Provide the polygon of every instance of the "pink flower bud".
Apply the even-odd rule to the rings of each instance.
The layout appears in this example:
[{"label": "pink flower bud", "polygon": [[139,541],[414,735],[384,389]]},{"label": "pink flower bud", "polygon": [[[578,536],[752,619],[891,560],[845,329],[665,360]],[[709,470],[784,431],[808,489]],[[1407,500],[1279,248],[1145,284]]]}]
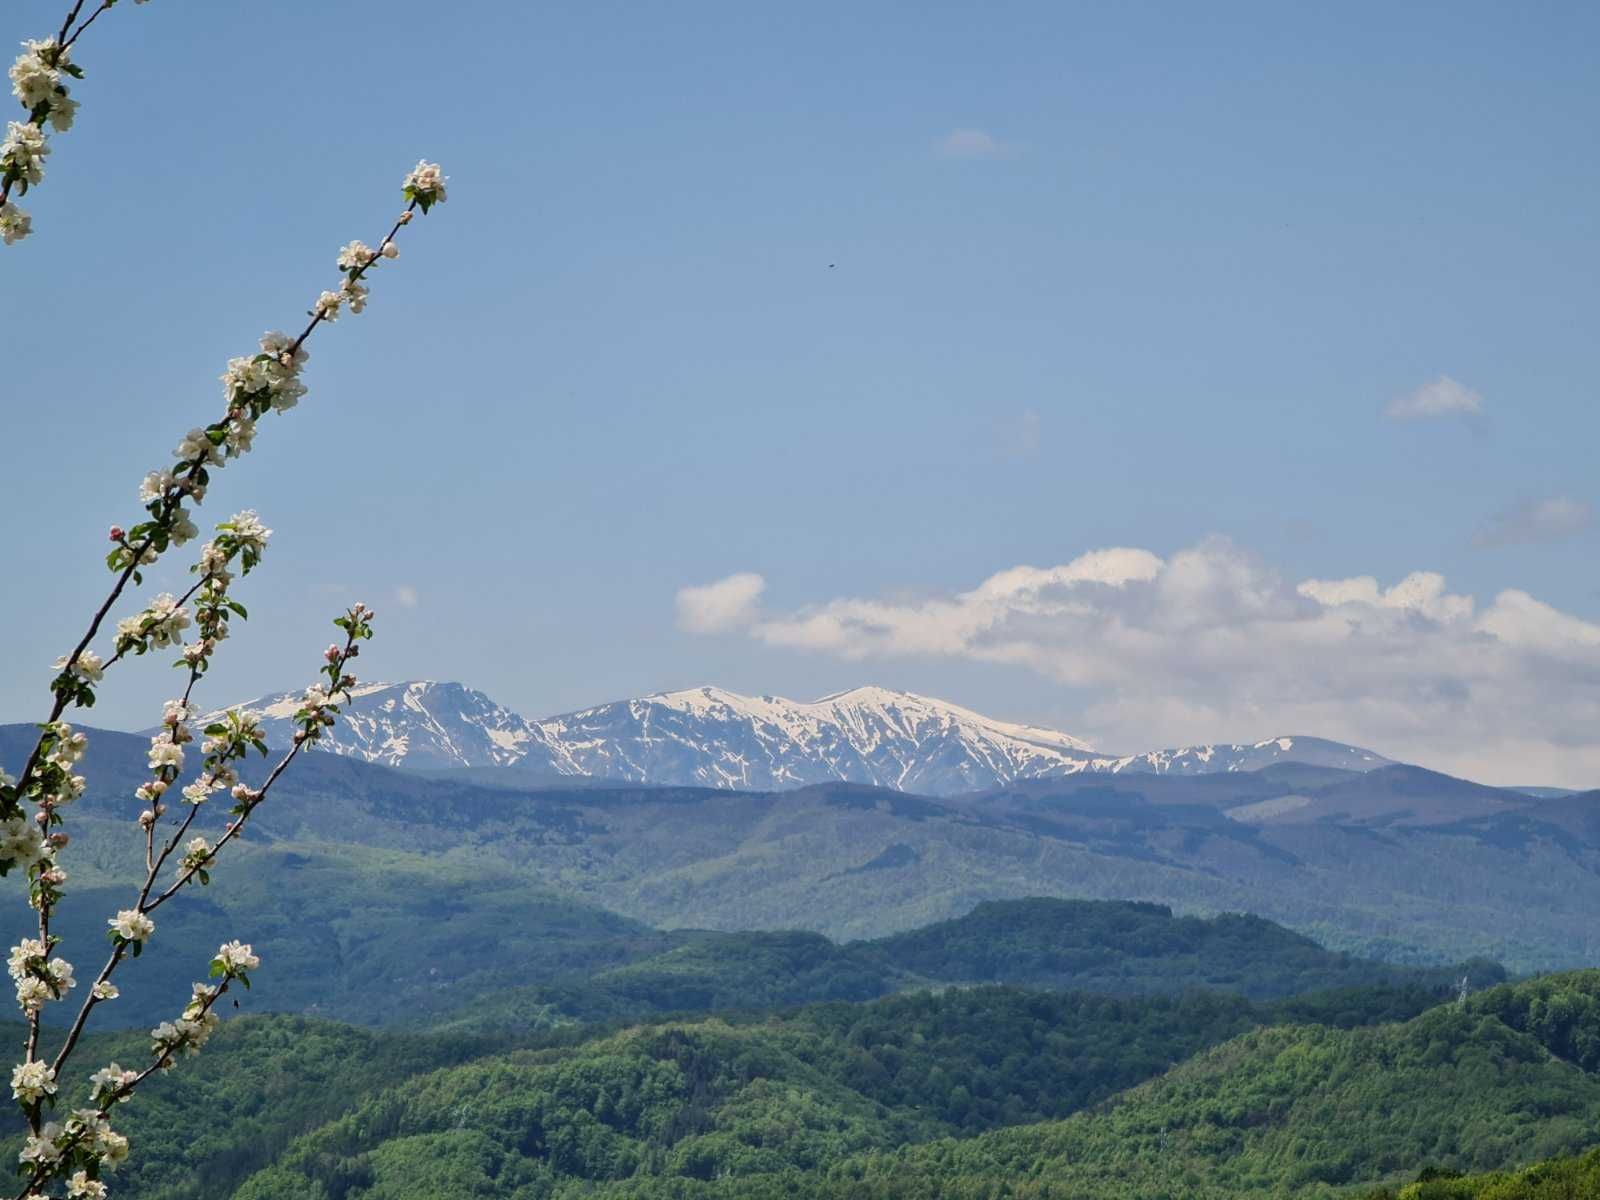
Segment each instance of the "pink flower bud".
[{"label": "pink flower bud", "polygon": [[112,525],[108,532],[108,537],[111,542],[115,543],[119,543],[125,538],[125,532],[120,526]]},{"label": "pink flower bud", "polygon": [[57,832],[50,835],[48,840],[53,848],[58,849],[66,848],[70,840],[69,835],[64,832]]},{"label": "pink flower bud", "polygon": [[324,656],[327,661],[331,663],[337,660],[340,656],[340,650],[338,646],[334,644],[330,644],[324,652]]}]

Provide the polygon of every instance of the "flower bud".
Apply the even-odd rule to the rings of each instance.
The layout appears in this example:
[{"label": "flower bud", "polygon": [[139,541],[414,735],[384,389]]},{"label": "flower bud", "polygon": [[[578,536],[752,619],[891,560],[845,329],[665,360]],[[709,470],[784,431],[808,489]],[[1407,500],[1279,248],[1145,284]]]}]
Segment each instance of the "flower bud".
[{"label": "flower bud", "polygon": [[108,539],[114,543],[119,543],[125,538],[125,532],[120,526],[112,525],[108,532]]},{"label": "flower bud", "polygon": [[334,644],[330,644],[324,652],[325,660],[331,663],[336,661],[340,656],[340,650],[338,646]]},{"label": "flower bud", "polygon": [[61,849],[66,847],[69,843],[70,839],[68,834],[64,832],[57,832],[51,834],[48,839],[51,846],[55,849]]},{"label": "flower bud", "polygon": [[398,221],[398,224],[403,225],[409,224],[412,220],[413,214],[409,209],[401,214]]},{"label": "flower bud", "polygon": [[398,257],[398,247],[393,241],[386,241],[381,248],[381,253],[384,257],[392,260]]}]

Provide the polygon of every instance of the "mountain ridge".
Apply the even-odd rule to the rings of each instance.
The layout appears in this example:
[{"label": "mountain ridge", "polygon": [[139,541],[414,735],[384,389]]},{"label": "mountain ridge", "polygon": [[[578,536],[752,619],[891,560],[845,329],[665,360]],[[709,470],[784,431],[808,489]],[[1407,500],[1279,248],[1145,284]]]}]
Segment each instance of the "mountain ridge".
[{"label": "mountain ridge", "polygon": [[[773,695],[749,696],[712,686],[653,693],[532,721],[460,683],[422,680],[357,686],[338,726],[323,739],[321,749],[387,765],[420,769],[510,767],[549,775],[680,785],[773,790],[824,782],[856,782],[933,795],[967,794],[1023,780],[1058,778],[1081,773],[1194,775],[1257,770],[1280,761],[1364,771],[1391,764],[1373,751],[1314,737],[1281,736],[1250,743],[1213,743],[1126,755],[1108,754],[1063,731],[997,720],[948,701],[868,685],[804,702]],[[263,713],[269,741],[287,743],[298,694],[278,692],[245,704]]]}]

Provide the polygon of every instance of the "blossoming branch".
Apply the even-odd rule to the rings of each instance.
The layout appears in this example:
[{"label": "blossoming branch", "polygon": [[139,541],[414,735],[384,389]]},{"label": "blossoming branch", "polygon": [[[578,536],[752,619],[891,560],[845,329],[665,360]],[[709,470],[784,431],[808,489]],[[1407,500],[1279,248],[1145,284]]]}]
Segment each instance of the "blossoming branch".
[{"label": "blossoming branch", "polygon": [[[7,121],[6,137],[0,144],[0,241],[8,246],[30,235],[32,224],[29,214],[10,199],[13,191],[22,196],[44,179],[44,160],[51,150],[47,128],[59,134],[72,128],[79,104],[72,96],[66,78],[81,80],[85,73],[71,58],[72,45],[100,15],[115,6],[118,0],[103,0],[86,16],[82,15],[86,0],[76,0],[54,38],[27,41],[9,71],[13,94],[27,113],[26,121]],[[141,5],[147,0],[132,0]]]},{"label": "blossoming branch", "polygon": [[[401,184],[407,204],[375,249],[357,240],[338,251],[339,287],[319,295],[299,336],[266,333],[256,354],[232,359],[222,377],[225,405],[218,421],[188,431],[174,450],[175,465],[148,472],[138,492],[145,516],[128,527],[112,526],[106,564],[115,580],[76,646],[53,664],[51,712],[16,781],[0,770],[0,875],[25,868],[39,932],[12,948],[7,964],[27,1026],[24,1060],[13,1069],[12,1090],[30,1131],[19,1161],[26,1181],[18,1200],[40,1198],[59,1183],[72,1198],[105,1196],[101,1175],[127,1155],[128,1143],[109,1124],[110,1112],[153,1072],[170,1068],[179,1054],[197,1053],[219,1021],[212,1008],[233,983],[247,987],[260,957],[237,939],[221,946],[209,965],[212,982],[197,982],[181,1014],[152,1031],[151,1063],[140,1071],[111,1064],[91,1076],[92,1105],[59,1121],[46,1119],[64,1070],[96,1006],[119,998],[113,975],[128,958],[138,958],[157,929],[151,914],[193,881],[208,886],[222,850],[240,837],[250,817],[294,759],[333,725],[356,680],[347,669],[372,631],[372,611],[357,603],[335,621],[345,638],[326,649],[321,681],[305,690],[293,744],[256,787],[242,781],[237,768],[251,752],[267,753],[257,714],[233,709],[204,727],[198,774],[180,788],[189,747],[194,741],[192,696],[236,619],[249,616],[231,586],[260,564],[271,535],[253,511],[242,511],[217,526],[190,569],[196,581],[179,595],[164,592],[116,623],[108,656],[91,648],[123,592],[168,551],[200,536],[192,514],[204,500],[213,472],[252,449],[259,419],[294,408],[304,396],[305,343],[319,325],[365,309],[371,292],[366,280],[380,261],[396,259],[399,230],[446,198],[446,178],[435,163],[420,162]],[[87,736],[61,719],[67,708],[92,706],[107,671],[125,658],[176,650],[174,666],[187,672],[182,693],[167,704],[148,753],[149,776],[135,791],[147,873],[131,904],[106,922],[111,949],[53,1058],[41,1054],[42,1011],[77,987],[73,965],[55,953],[62,939],[51,932],[51,918],[69,879],[61,855],[69,843],[63,812],[87,787],[76,768],[87,750]],[[232,795],[230,819],[215,843],[192,828],[203,806],[222,790]],[[175,787],[185,808],[169,833],[157,837]]]}]

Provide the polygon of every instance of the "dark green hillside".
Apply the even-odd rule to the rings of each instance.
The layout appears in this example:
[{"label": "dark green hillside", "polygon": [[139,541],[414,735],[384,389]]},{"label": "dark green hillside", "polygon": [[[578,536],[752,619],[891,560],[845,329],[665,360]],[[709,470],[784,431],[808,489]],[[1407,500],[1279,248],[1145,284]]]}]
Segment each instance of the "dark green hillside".
[{"label": "dark green hillside", "polygon": [[1215,918],[1176,917],[1164,906],[1141,903],[1036,899],[983,903],[967,916],[879,940],[838,945],[817,934],[798,932],[700,933],[679,947],[594,974],[582,985],[542,985],[487,994],[451,1019],[453,1029],[544,1028],[559,1019],[594,1020],[679,1012],[783,1007],[828,1000],[862,1001],[909,988],[996,983],[1038,989],[1082,990],[1116,995],[1173,994],[1205,987],[1263,1000],[1379,985],[1417,988],[1436,998],[1450,994],[1463,972],[1476,989],[1506,978],[1499,965],[1481,961],[1461,967],[1419,968],[1393,966],[1326,951],[1308,939],[1258,918],[1226,915]]},{"label": "dark green hillside", "polygon": [[[961,1200],[996,1197],[1265,1197],[1328,1195],[1413,1175],[1421,1161],[1456,1170],[1495,1170],[1580,1149],[1595,1140],[1600,1119],[1600,1077],[1582,1065],[1600,1032],[1600,971],[1507,986],[1391,1024],[1348,1029],[1289,1024],[1226,1034],[1272,1016],[1241,1001],[1209,997],[1129,1001],[984,990],[811,1010],[779,1022],[671,1024],[620,1034],[565,1050],[519,1052],[424,1076],[361,1102],[349,1114],[302,1140],[236,1194],[252,1200],[324,1195],[342,1200],[422,1200],[424,1196],[843,1197]],[[1138,1073],[1157,1071],[1192,1051],[1199,1054],[1104,1106],[1094,1107]]]},{"label": "dark green hillside", "polygon": [[[340,1115],[365,1097],[393,1088],[408,1078],[505,1048],[503,1039],[426,1034],[380,1033],[301,1017],[244,1017],[228,1021],[200,1056],[184,1060],[179,1069],[151,1080],[116,1116],[117,1128],[132,1137],[133,1154],[112,1179],[114,1195],[186,1200],[210,1200],[230,1194],[234,1182],[270,1163],[296,1136]],[[148,1060],[149,1040],[144,1034],[124,1033],[86,1037],[61,1106],[78,1103],[90,1072],[112,1060],[128,1065]],[[13,1134],[4,1141],[5,1152],[14,1157],[18,1139]],[[20,1026],[7,1026],[4,1033],[21,1038]]]},{"label": "dark green hillside", "polygon": [[[519,1029],[529,1033],[564,1023],[731,1009],[764,1009],[833,1000],[867,1000],[909,988],[991,982],[1125,994],[1216,988],[1260,999],[1376,983],[1444,989],[1460,974],[1456,969],[1395,967],[1330,952],[1270,922],[1238,917],[1180,918],[1158,905],[1041,899],[990,903],[961,918],[877,941],[839,944],[806,932],[662,932],[539,887],[504,865],[472,858],[258,839],[247,841],[209,888],[194,888],[157,913],[157,932],[144,956],[124,966],[124,998],[99,1010],[100,1021],[147,1028],[175,1012],[210,947],[237,936],[253,942],[265,960],[256,988],[243,1002],[256,1011],[295,1012],[371,1024],[451,1025],[457,1031]],[[67,955],[81,966],[105,952],[104,916],[127,904],[127,890],[99,884],[69,888],[54,924]],[[76,862],[113,862],[129,841],[125,825],[84,816],[73,845]],[[0,937],[21,937],[26,909],[0,913]],[[1501,979],[1499,969],[1487,964],[1472,969],[1476,987]]]},{"label": "dark green hillside", "polygon": [[735,1008],[768,1008],[831,1000],[858,1001],[874,999],[896,989],[893,974],[877,956],[834,943],[819,934],[793,931],[713,934],[665,953],[595,975],[590,983],[638,1013],[704,1011]]},{"label": "dark green hillside", "polygon": [[[938,997],[925,994],[871,1004],[818,1006],[787,1018],[677,1023],[578,1040],[552,1035],[507,1052],[501,1039],[371,1032],[294,1017],[249,1017],[229,1022],[201,1056],[154,1080],[117,1118],[136,1146],[134,1160],[118,1179],[117,1194],[181,1200],[226,1196],[243,1176],[268,1166],[296,1136],[335,1122],[286,1156],[316,1196],[372,1174],[365,1146],[381,1161],[397,1152],[388,1142],[447,1136],[460,1129],[496,1161],[519,1160],[537,1178],[542,1156],[563,1164],[557,1174],[614,1177],[627,1163],[702,1162],[689,1173],[716,1170],[729,1157],[753,1165],[825,1164],[853,1150],[1067,1114],[1159,1071],[1271,1015],[1238,998],[1202,996],[1129,1001],[981,988]],[[147,1039],[131,1034],[95,1037],[86,1047],[80,1077],[105,1060],[140,1060]],[[447,1154],[443,1170],[471,1172],[467,1163]],[[1390,1000],[1374,994],[1375,1011]]]},{"label": "dark green hillside", "polygon": [[[458,861],[350,847],[340,851],[281,844],[245,845],[208,888],[194,887],[156,912],[157,931],[145,953],[121,967],[123,997],[97,1011],[97,1021],[147,1028],[177,1012],[216,945],[235,936],[252,942],[264,959],[255,987],[242,1001],[253,1009],[335,1017],[367,1024],[424,1023],[453,1012],[472,997],[535,980],[583,979],[601,970],[669,949],[684,940],[546,890],[502,869],[493,872]],[[128,905],[127,887],[89,886],[69,890],[52,926],[82,975],[107,954],[106,915]],[[10,943],[23,934],[27,909],[0,911],[0,935]]]},{"label": "dark green hillside", "polygon": [[1466,1003],[1436,1008],[1403,1025],[1342,1031],[1296,1026],[1261,1030],[1225,1044],[1130,1094],[1108,1112],[911,1150],[851,1167],[877,1196],[986,1197],[1001,1179],[1032,1178],[1039,1186],[1018,1196],[1272,1196],[1310,1194],[1381,1179],[1428,1160],[1450,1169],[1487,1170],[1581,1149],[1600,1136],[1600,1077],[1566,1053],[1593,1047],[1600,1036],[1600,972],[1585,972],[1496,988]]},{"label": "dark green hillside", "polygon": [[[915,975],[938,980],[1001,982],[1044,988],[1072,988],[1122,994],[1168,992],[1185,988],[1214,988],[1262,999],[1383,982],[1445,986],[1462,972],[1454,968],[1424,969],[1392,967],[1327,951],[1312,940],[1258,917],[1226,914],[1214,918],[1176,917],[1167,906],[1153,904],[1032,899],[982,904],[963,917],[892,936],[871,944],[894,967]],[[1477,963],[1468,968],[1473,988],[1503,981],[1505,973],[1494,963]]]},{"label": "dark green hillside", "polygon": [[1600,1148],[1583,1155],[1550,1160],[1515,1171],[1468,1175],[1446,1169],[1428,1168],[1420,1172],[1417,1181],[1396,1189],[1386,1188],[1365,1193],[1360,1200],[1589,1200],[1600,1195]]}]

